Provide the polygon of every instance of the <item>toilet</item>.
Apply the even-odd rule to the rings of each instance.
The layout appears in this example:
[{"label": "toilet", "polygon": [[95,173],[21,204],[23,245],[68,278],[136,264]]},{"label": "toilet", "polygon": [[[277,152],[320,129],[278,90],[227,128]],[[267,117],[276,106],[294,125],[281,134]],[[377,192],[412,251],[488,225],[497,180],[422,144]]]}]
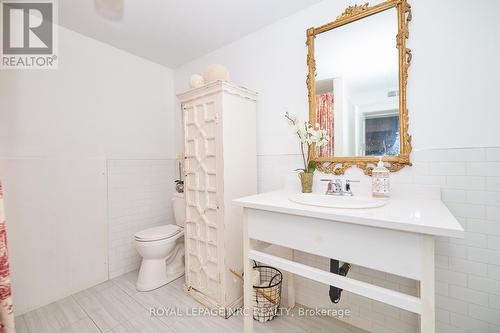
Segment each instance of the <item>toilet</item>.
[{"label": "toilet", "polygon": [[135,242],[137,251],[142,257],[142,261],[136,286],[138,291],[149,291],[160,287],[180,277],[184,274],[184,244],[185,206],[184,193],[175,193],[172,200],[175,219],[176,224],[171,224],[155,227],[140,231],[135,234]]}]

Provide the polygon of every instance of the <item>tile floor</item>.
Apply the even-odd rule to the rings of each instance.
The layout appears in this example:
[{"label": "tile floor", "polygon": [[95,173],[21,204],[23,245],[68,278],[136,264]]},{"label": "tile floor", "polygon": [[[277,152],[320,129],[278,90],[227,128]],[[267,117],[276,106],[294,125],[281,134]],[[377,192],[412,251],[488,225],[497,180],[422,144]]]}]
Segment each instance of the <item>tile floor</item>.
[{"label": "tile floor", "polygon": [[[56,302],[17,317],[16,322],[17,333],[99,333],[103,332],[122,333],[155,333],[159,332],[172,333],[234,333],[243,331],[243,321],[241,316],[233,316],[228,319],[206,316],[167,316],[151,317],[149,308],[158,308],[177,309],[182,312],[191,308],[201,308],[200,304],[195,301],[183,291],[184,278],[180,278],[165,286],[150,292],[137,292],[134,285],[137,275],[136,271],[121,276]],[[332,318],[314,317],[283,316],[263,324],[254,321],[254,331],[259,333],[296,332],[313,332],[358,333],[365,332]]]}]

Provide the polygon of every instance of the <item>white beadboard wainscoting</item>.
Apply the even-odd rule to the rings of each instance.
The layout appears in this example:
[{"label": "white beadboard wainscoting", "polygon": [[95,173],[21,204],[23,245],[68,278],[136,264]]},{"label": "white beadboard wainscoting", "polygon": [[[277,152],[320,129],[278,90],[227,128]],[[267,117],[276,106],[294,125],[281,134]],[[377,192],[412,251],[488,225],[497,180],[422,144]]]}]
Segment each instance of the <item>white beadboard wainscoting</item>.
[{"label": "white beadboard wainscoting", "polygon": [[176,159],[133,159],[107,160],[108,188],[108,225],[109,243],[108,247],[109,259],[109,278],[113,278],[134,270],[138,269],[141,261],[135,247],[134,235],[139,231],[161,225],[174,223],[171,200],[175,189],[174,180],[178,178],[178,168]]},{"label": "white beadboard wainscoting", "polygon": [[174,158],[154,159],[71,159],[1,158],[0,169],[6,189],[7,222],[12,281],[14,289],[15,313],[19,315],[36,308],[61,299],[69,295],[117,276],[138,269],[141,259],[135,250],[134,235],[137,231],[161,224],[174,223],[171,202],[175,187],[174,181],[178,176],[177,162]]},{"label": "white beadboard wainscoting", "polygon": [[4,187],[10,268],[15,314],[18,315],[60,299],[68,295],[102,282],[108,278],[107,265],[106,202],[106,160],[101,158],[72,159],[54,158],[0,158],[0,173]]},{"label": "white beadboard wainscoting", "polygon": [[[416,151],[412,155],[413,166],[391,175],[391,183],[394,189],[400,184],[436,185],[440,187],[443,201],[465,228],[465,239],[438,238],[436,242],[436,283],[437,331],[441,333],[500,332],[500,147],[482,148],[442,149]],[[311,307],[351,308],[352,316],[344,319],[353,325],[371,332],[418,332],[418,317],[408,312],[344,291],[341,300],[336,306],[330,302],[328,294],[329,287],[297,276],[296,281],[296,299],[299,304]],[[301,155],[259,155],[259,192],[282,188],[287,180],[294,179],[293,170],[301,166]],[[358,279],[413,295],[418,292],[416,281],[361,267],[354,266],[349,274]],[[296,251],[296,260],[325,270],[329,269],[329,259]],[[347,172],[346,177],[370,182],[358,169],[352,168]]]}]

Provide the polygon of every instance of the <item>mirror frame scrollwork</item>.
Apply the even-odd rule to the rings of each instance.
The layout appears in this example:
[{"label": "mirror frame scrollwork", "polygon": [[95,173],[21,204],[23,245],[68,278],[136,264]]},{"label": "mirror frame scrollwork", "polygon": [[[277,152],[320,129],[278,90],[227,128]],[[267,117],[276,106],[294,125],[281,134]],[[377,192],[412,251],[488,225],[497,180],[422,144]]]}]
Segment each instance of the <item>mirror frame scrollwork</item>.
[{"label": "mirror frame scrollwork", "polygon": [[[399,171],[407,165],[411,166],[410,155],[412,148],[409,132],[409,119],[407,105],[407,93],[408,71],[412,57],[412,51],[406,47],[406,42],[409,37],[409,23],[412,18],[411,7],[406,0],[388,0],[379,4],[370,7],[368,3],[361,5],[350,6],[332,22],[315,28],[308,28],[307,33],[307,44],[308,53],[307,58],[308,74],[306,82],[308,91],[309,105],[309,118],[311,123],[315,123],[316,116],[315,93],[315,83],[316,67],[314,55],[314,40],[317,35],[394,7],[397,11],[398,31],[396,42],[399,54],[399,94],[400,138],[400,154],[396,156],[386,156],[382,159],[391,172]],[[317,163],[317,171],[338,175],[342,175],[349,167],[356,166],[363,170],[366,175],[371,175],[373,169],[378,161],[378,157],[369,156],[351,157],[316,157],[316,150],[312,149],[313,158]]]}]

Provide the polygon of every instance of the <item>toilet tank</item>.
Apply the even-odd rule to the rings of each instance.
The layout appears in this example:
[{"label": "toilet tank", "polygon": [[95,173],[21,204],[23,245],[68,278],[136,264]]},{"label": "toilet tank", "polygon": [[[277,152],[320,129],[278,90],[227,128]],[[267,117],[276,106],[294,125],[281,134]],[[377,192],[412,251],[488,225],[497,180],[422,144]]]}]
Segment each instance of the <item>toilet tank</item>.
[{"label": "toilet tank", "polygon": [[175,223],[179,226],[184,227],[185,225],[185,202],[184,193],[179,193],[175,192],[172,201],[174,213]]}]

